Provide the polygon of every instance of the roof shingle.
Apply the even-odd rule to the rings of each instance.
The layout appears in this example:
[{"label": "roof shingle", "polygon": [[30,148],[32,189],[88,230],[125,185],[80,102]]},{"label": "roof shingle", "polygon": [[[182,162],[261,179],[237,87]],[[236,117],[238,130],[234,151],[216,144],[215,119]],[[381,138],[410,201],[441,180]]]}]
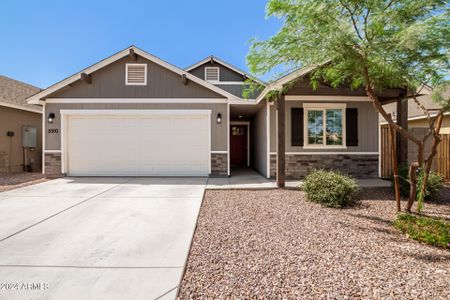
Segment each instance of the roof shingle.
[{"label": "roof shingle", "polygon": [[36,87],[13,79],[0,75],[0,106],[4,106],[13,107],[18,109],[22,109],[30,111],[40,112],[43,110],[40,106],[27,103],[26,99],[30,96],[40,91],[40,89]]}]

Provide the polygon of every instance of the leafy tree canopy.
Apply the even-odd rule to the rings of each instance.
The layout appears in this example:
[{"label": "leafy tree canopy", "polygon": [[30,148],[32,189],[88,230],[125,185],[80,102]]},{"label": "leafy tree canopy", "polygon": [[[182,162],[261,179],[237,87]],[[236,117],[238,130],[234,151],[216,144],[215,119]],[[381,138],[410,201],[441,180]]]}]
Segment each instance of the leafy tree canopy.
[{"label": "leafy tree canopy", "polygon": [[[394,87],[404,87],[416,92],[424,84],[435,87],[444,85],[449,75],[449,55],[450,35],[449,2],[440,0],[270,0],[267,5],[267,15],[283,19],[284,23],[281,29],[277,34],[265,41],[254,40],[247,58],[250,70],[257,75],[263,75],[281,65],[287,65],[294,68],[316,65],[320,66],[312,73],[311,82],[314,88],[320,80],[324,80],[333,86],[348,84],[353,88],[363,87],[367,84],[378,90]],[[433,98],[448,104],[448,100],[438,95]],[[364,76],[364,69],[368,70],[370,82]],[[434,89],[441,94],[442,89]]]}]

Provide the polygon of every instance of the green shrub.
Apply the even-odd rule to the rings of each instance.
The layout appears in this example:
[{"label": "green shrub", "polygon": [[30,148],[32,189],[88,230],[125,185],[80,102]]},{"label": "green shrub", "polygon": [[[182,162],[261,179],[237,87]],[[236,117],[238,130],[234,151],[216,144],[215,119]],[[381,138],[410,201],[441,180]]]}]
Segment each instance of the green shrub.
[{"label": "green shrub", "polygon": [[[425,194],[425,200],[431,200],[443,185],[443,177],[439,174],[431,171],[428,178],[427,187]],[[400,194],[403,197],[409,197],[410,189],[410,185],[408,181],[409,177],[409,166],[405,164],[400,165],[398,170],[399,174]],[[423,178],[423,172],[419,172],[417,179],[417,190],[420,189]],[[392,181],[392,187],[394,187],[394,181]]]},{"label": "green shrub", "polygon": [[346,206],[352,203],[355,195],[358,190],[358,184],[354,179],[337,172],[321,170],[313,170],[310,174],[305,177],[302,188],[306,192],[307,196],[310,201],[317,202],[329,207],[334,207],[338,208]]},{"label": "green shrub", "polygon": [[401,231],[406,234],[411,238],[421,242],[440,247],[446,248],[450,248],[450,222],[446,220],[423,216],[419,216],[407,214],[399,214],[394,222],[394,226]]},{"label": "green shrub", "polygon": [[[425,193],[425,200],[429,200],[434,198],[437,192],[443,187],[443,183],[444,179],[442,175],[434,172],[430,172],[427,183],[427,185]],[[418,183],[417,181],[418,189],[421,187],[423,178],[423,172],[420,172],[418,178]]]}]

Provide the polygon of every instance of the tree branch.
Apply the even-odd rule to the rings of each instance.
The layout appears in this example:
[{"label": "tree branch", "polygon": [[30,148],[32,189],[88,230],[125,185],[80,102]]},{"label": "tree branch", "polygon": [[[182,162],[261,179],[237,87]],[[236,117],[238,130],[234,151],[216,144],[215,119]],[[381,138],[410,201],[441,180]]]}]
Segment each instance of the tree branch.
[{"label": "tree branch", "polygon": [[356,23],[356,21],[354,17],[354,13],[356,12],[352,12],[348,6],[341,0],[339,0],[340,4],[345,8],[350,15],[351,20],[353,24],[354,29],[357,35],[362,42],[364,40],[361,35]]},{"label": "tree branch", "polygon": [[387,114],[375,93],[371,83],[367,66],[363,67],[363,75],[366,85],[366,92],[370,99],[371,99],[374,106],[377,110],[383,117],[387,121],[389,125],[396,129],[396,130],[406,138],[410,140],[416,144],[420,147],[421,141],[418,139],[408,131],[403,128],[393,121],[391,117]]}]

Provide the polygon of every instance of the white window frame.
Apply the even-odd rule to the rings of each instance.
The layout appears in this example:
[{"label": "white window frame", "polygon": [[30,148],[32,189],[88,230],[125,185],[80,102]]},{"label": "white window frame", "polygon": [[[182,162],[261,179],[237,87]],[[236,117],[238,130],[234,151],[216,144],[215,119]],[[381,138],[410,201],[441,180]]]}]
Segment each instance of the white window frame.
[{"label": "white window frame", "polygon": [[[147,64],[143,63],[128,63],[126,64],[125,73],[125,85],[136,86],[143,86],[147,85]],[[144,83],[129,83],[128,80],[128,67],[130,66],[144,66]]]},{"label": "white window frame", "polygon": [[[346,149],[346,109],[347,105],[344,103],[303,103],[304,113],[304,144],[303,148],[308,149],[328,149],[332,148],[337,149]],[[326,109],[342,109],[342,138],[343,140],[342,145],[326,145]],[[319,110],[323,111],[323,130],[324,134],[323,139],[323,145],[313,144],[308,144],[308,111],[312,110]]]},{"label": "white window frame", "polygon": [[[212,83],[219,83],[220,81],[220,68],[218,67],[205,67],[204,73],[205,79],[205,81]],[[207,80],[207,70],[209,69],[217,69],[218,79],[216,80]]]}]

